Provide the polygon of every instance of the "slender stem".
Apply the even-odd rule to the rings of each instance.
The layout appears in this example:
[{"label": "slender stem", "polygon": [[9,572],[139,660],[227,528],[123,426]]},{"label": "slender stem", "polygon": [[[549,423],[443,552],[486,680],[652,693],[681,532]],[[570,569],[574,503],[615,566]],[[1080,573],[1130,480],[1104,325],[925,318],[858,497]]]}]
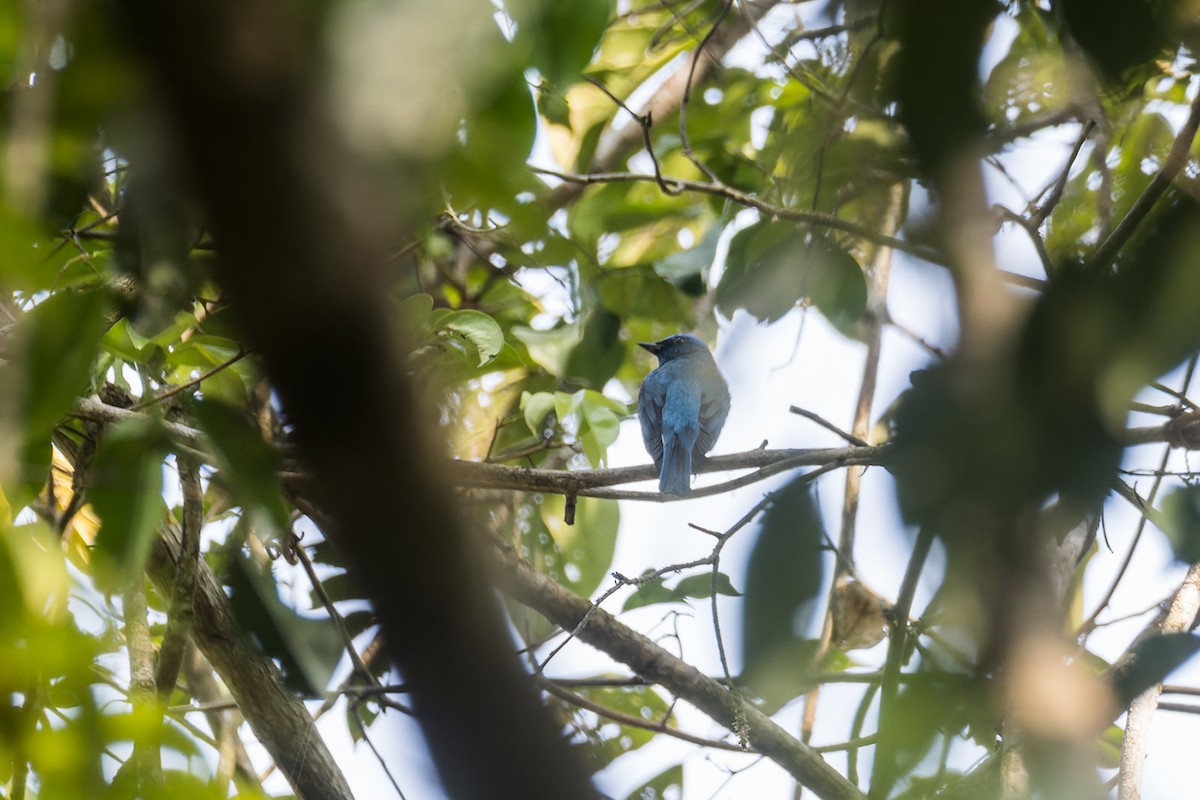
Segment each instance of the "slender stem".
[{"label": "slender stem", "polygon": [[[1156,684],[1137,697],[1130,706],[1122,743],[1118,789],[1118,800],[1137,800],[1140,796],[1141,778],[1148,745],[1150,720],[1157,707],[1163,684]],[[1157,632],[1164,634],[1185,632],[1191,627],[1200,609],[1200,564],[1193,564],[1174,598]]]},{"label": "slender stem", "polygon": [[[129,700],[136,710],[156,707],[156,688],[152,646],[150,638],[145,576],[139,570],[129,580],[123,595],[124,630],[130,670]],[[129,761],[136,776],[136,785],[140,787],[140,794],[153,794],[156,787],[162,786],[161,754],[156,731],[148,727],[135,734],[133,751]]]},{"label": "slender stem", "polygon": [[539,683],[547,693],[563,701],[624,725],[665,734],[681,740],[708,748],[740,753],[753,753],[754,751],[735,743],[696,736],[669,726],[669,717],[661,720],[648,720],[615,710],[566,689],[549,680],[543,679]]},{"label": "slender stem", "polygon": [[133,406],[131,410],[136,411],[161,402],[201,383],[205,380],[231,366],[242,359],[247,355],[247,351],[239,350],[235,355],[195,377],[158,395],[142,401]]},{"label": "slender stem", "polygon": [[181,554],[169,602],[168,621],[160,650],[158,667],[155,679],[160,701],[166,703],[176,687],[193,621],[195,584],[200,556],[200,540],[203,524],[204,498],[199,471],[199,462],[191,456],[180,454],[176,458],[183,500],[183,517],[181,527]]},{"label": "slender stem", "polygon": [[907,625],[917,584],[933,542],[933,531],[927,526],[919,529],[911,556],[897,596],[892,629],[881,686],[879,718],[879,740],[872,769],[870,792],[871,798],[886,798],[896,778],[896,734],[904,722],[894,717],[900,682],[899,678],[907,646]]},{"label": "slender stem", "polygon": [[[1164,448],[1148,497],[1144,501],[1132,488],[1118,481],[1115,488],[1117,492],[1128,499],[1142,512],[1135,531],[1133,539],[1119,569],[1101,601],[1076,631],[1076,638],[1086,637],[1095,627],[1098,617],[1111,601],[1131,562],[1136,548],[1140,541],[1147,522],[1156,513],[1153,509],[1153,504],[1164,479],[1165,471],[1170,457],[1171,447]],[[1182,385],[1181,397],[1188,390],[1200,356],[1194,354],[1188,363]]]}]

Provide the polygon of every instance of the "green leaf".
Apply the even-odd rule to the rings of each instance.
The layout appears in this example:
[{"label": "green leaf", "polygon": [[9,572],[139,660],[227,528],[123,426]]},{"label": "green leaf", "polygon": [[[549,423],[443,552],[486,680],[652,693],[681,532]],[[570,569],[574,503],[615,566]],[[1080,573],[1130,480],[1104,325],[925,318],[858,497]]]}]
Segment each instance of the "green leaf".
[{"label": "green leaf", "polygon": [[[638,585],[637,589],[627,600],[623,607],[623,611],[658,603],[679,602],[689,599],[704,599],[712,596],[712,576],[710,571],[682,578],[673,588],[668,589],[664,584],[664,579],[659,577]],[[717,593],[729,596],[741,596],[725,573],[717,573]],[[648,570],[644,575],[652,572]]]},{"label": "green leaf", "polygon": [[545,436],[545,421],[548,415],[555,410],[555,397],[553,393],[547,392],[540,392],[533,394],[526,391],[522,394],[520,405],[527,426],[534,435],[540,438]]},{"label": "green leaf", "polygon": [[538,117],[530,87],[525,76],[524,65],[514,59],[509,63],[497,63],[473,113],[467,115],[459,132],[462,146],[447,166],[444,176],[448,190],[454,198],[488,207],[507,207],[513,211],[513,197],[532,181],[524,166],[534,143]]},{"label": "green leaf", "polygon": [[479,366],[483,366],[494,359],[500,352],[504,344],[504,336],[500,327],[492,317],[482,312],[471,309],[452,311],[437,321],[437,329],[449,331],[459,334],[473,345],[479,356]]},{"label": "green leaf", "polygon": [[21,620],[26,613],[30,615],[26,624],[34,624],[33,620],[45,617],[62,618],[67,616],[67,598],[72,586],[59,536],[48,523],[38,522],[11,528],[11,521],[0,519],[0,598],[9,617],[9,624]]},{"label": "green leaf", "polygon": [[540,509],[540,516],[553,541],[554,553],[549,557],[547,568],[557,573],[556,581],[585,598],[593,593],[608,574],[615,551],[619,520],[619,508],[617,504],[607,500],[585,497],[578,498],[574,525],[567,525],[564,520],[565,500],[560,494],[545,497]]},{"label": "green leaf", "polygon": [[395,314],[400,330],[402,339],[408,347],[412,347],[422,339],[428,331],[431,322],[434,299],[429,293],[418,293],[405,298],[399,303]]},{"label": "green leaf", "polygon": [[710,223],[704,237],[694,246],[685,250],[679,250],[654,264],[654,269],[657,274],[679,285],[691,277],[706,275],[714,260],[724,227],[718,222]]},{"label": "green leaf", "polygon": [[98,447],[87,496],[101,522],[93,553],[97,583],[110,592],[141,576],[153,539],[166,515],[166,506],[161,496],[163,463],[169,444],[166,436],[158,424],[146,419],[134,419],[113,424],[105,433]]},{"label": "green leaf", "polygon": [[762,321],[772,322],[783,316],[806,296],[842,333],[848,333],[865,310],[867,297],[866,279],[856,260],[840,246],[826,238],[814,239],[793,224],[763,220],[740,231],[731,239],[724,272],[716,290],[718,306],[726,315],[741,307]]},{"label": "green leaf", "polygon": [[[651,686],[633,687],[596,687],[580,690],[579,694],[592,702],[622,714],[649,722],[663,720],[669,712],[669,705]],[[634,751],[655,739],[656,732],[642,727],[618,724],[617,729],[609,731],[602,728],[583,745],[591,757],[593,769],[599,769],[621,756]]]},{"label": "green leaf", "polygon": [[533,361],[552,375],[563,378],[570,354],[581,338],[582,328],[578,323],[566,324],[547,330],[536,330],[522,326],[515,326],[511,329],[514,337],[525,345]]},{"label": "green leaf", "polygon": [[[39,226],[23,215],[18,213],[5,201],[0,201],[0,279],[7,290],[18,289],[29,291],[44,287],[46,253],[53,251],[54,244]],[[5,85],[12,85],[11,81],[18,79],[16,75],[11,75]],[[10,135],[9,128],[10,122],[5,123],[5,134]],[[12,113],[11,108],[3,108],[6,116]],[[5,106],[11,103],[11,99],[6,101]],[[4,69],[5,74],[11,70]]]},{"label": "green leaf", "polygon": [[1176,558],[1189,565],[1200,561],[1200,486],[1187,486],[1170,493],[1163,501],[1164,533],[1168,539]]},{"label": "green leaf", "polygon": [[1123,746],[1124,734],[1124,729],[1116,724],[1110,726],[1096,740],[1096,751],[1098,755],[1098,766],[1104,769],[1117,769],[1120,765],[1120,754]]},{"label": "green leaf", "polygon": [[[685,577],[675,586],[671,593],[673,599],[693,598],[702,599],[711,597],[713,592],[713,582],[711,572]],[[740,592],[735,589],[730,578],[723,573],[717,572],[716,593],[728,596],[741,596]]]},{"label": "green leaf", "polygon": [[565,96],[555,90],[547,83],[543,83],[538,87],[536,104],[539,112],[548,122],[571,129],[571,125],[569,104]]},{"label": "green leaf", "polygon": [[554,392],[555,408],[555,412],[559,420],[560,424],[579,409],[583,401],[585,394],[585,390],[580,390],[574,393],[558,392]]},{"label": "green leaf", "polygon": [[340,658],[343,647],[336,625],[332,620],[302,617],[281,601],[269,565],[264,570],[238,551],[229,578],[231,590],[231,604],[238,623],[254,637],[267,655],[279,660],[287,685],[313,698],[323,693]]},{"label": "green leaf", "polygon": [[[597,286],[599,298],[604,308],[622,318],[628,326],[639,318],[651,318],[667,328],[693,328],[694,313],[687,292],[693,295],[700,294],[705,290],[698,274],[680,275],[678,279],[679,287],[673,285],[649,267],[631,267],[610,272],[600,279]],[[700,292],[690,292],[694,284],[699,284]]]},{"label": "green leaf", "polygon": [[763,220],[740,231],[731,239],[726,260],[726,267],[716,288],[717,308],[728,317],[740,307],[761,321],[771,322],[780,318],[792,309],[803,295],[801,257],[805,248],[803,235],[794,224],[786,222],[776,223]]},{"label": "green leaf", "polygon": [[853,327],[866,310],[867,296],[866,278],[857,261],[845,250],[827,241],[813,249],[812,256],[804,282],[806,292],[820,312],[843,334],[851,335]]},{"label": "green leaf", "polygon": [[145,341],[140,345],[134,341],[136,335],[129,327],[127,319],[122,318],[107,331],[101,340],[101,344],[104,349],[120,358],[128,363],[143,363],[148,360],[149,354]]},{"label": "green leaf", "polygon": [[74,407],[74,403],[91,382],[91,368],[103,331],[104,314],[108,311],[108,296],[101,291],[61,291],[40,302],[22,322],[25,337],[20,359],[9,363],[0,374],[0,384],[23,387],[22,413],[26,431],[35,437],[43,437]]},{"label": "green leaf", "polygon": [[926,669],[919,669],[910,675],[896,701],[895,718],[904,721],[891,731],[891,746],[897,750],[901,763],[915,764],[927,753],[939,732],[956,733],[965,729],[972,732],[981,731],[990,744],[995,741],[995,732],[998,721],[993,714],[988,684],[980,678]]},{"label": "green leaf", "polygon": [[769,702],[786,702],[787,696],[812,669],[810,645],[802,638],[815,607],[813,601],[820,588],[823,569],[823,526],[809,482],[801,478],[778,490],[764,516],[762,526],[751,552],[744,581],[745,595],[743,606],[743,662],[748,685]]},{"label": "green leaf", "polygon": [[683,770],[682,765],[676,765],[666,769],[626,796],[625,800],[665,800],[669,796],[682,796],[683,788]]},{"label": "green leaf", "polygon": [[346,711],[347,726],[354,742],[359,742],[365,737],[366,733],[365,729],[372,725],[379,714],[379,706],[369,703],[347,703]]},{"label": "green leaf", "polygon": [[618,437],[620,421],[612,406],[613,401],[595,392],[587,390],[580,405],[580,413],[584,424],[580,426],[579,438],[584,450],[593,466],[598,466],[605,461],[607,449]]},{"label": "green leaf", "polygon": [[1170,633],[1151,637],[1136,644],[1132,650],[1132,662],[1115,677],[1115,688],[1119,708],[1125,708],[1142,692],[1161,682],[1173,671],[1194,656],[1200,649],[1200,637],[1187,633]]},{"label": "green leaf", "polygon": [[622,324],[621,317],[598,308],[590,314],[584,326],[582,339],[571,352],[566,365],[566,378],[599,391],[612,378],[625,359],[626,349],[619,336]]},{"label": "green leaf", "polygon": [[285,531],[289,526],[289,515],[277,477],[280,464],[280,454],[266,442],[242,412],[222,402],[206,399],[195,401],[192,409],[193,415],[202,430],[208,435],[219,458],[225,485],[246,509],[262,511],[276,532]]},{"label": "green leaf", "polygon": [[551,2],[527,2],[519,6],[533,12],[518,17],[518,42],[532,47],[534,61],[542,75],[556,87],[563,89],[581,79],[583,70],[591,60],[607,25],[612,11],[611,0],[576,0],[570,3]]},{"label": "green leaf", "polygon": [[[665,587],[662,576],[639,584],[633,594],[629,596],[623,606],[622,611],[627,611],[654,604],[674,601],[676,599],[673,592]],[[643,575],[653,572],[653,570],[646,570]]]}]

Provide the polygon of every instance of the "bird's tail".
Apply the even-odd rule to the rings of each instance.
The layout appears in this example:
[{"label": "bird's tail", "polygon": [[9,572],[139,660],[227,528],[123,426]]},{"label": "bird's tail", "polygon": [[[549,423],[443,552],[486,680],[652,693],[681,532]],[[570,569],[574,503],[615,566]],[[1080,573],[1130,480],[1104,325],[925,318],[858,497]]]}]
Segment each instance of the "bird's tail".
[{"label": "bird's tail", "polygon": [[659,488],[662,493],[683,496],[690,494],[690,478],[692,469],[691,460],[691,448],[678,436],[664,437],[663,459],[661,468]]}]

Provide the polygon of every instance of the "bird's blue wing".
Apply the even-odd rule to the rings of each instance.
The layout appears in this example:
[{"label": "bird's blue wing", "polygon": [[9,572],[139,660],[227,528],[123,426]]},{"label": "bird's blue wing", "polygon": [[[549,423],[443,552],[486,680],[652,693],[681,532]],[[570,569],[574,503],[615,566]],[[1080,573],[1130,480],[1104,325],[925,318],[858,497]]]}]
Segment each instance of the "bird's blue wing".
[{"label": "bird's blue wing", "polygon": [[643,383],[638,396],[638,415],[644,444],[656,466],[661,470],[663,455],[662,424],[662,408],[666,396],[665,385],[652,373]]},{"label": "bird's blue wing", "polygon": [[722,429],[730,409],[730,396],[723,379],[715,371],[710,375],[706,375],[704,380],[699,415],[700,432],[696,442],[695,449],[698,454],[704,454],[712,449]]}]

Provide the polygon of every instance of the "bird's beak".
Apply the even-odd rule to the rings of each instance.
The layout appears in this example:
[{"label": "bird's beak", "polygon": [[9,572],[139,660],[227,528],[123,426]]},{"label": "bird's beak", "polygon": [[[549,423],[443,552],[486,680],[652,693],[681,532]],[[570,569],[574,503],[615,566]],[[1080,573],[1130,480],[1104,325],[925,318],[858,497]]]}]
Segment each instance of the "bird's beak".
[{"label": "bird's beak", "polygon": [[661,350],[661,344],[659,343],[638,342],[638,346],[657,356]]}]

